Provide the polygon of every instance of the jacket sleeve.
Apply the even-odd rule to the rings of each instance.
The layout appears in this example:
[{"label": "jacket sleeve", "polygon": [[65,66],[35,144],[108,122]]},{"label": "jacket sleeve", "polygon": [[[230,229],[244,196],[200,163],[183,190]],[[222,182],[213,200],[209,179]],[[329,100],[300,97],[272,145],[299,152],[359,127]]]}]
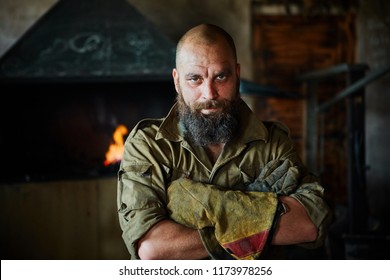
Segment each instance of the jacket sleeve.
[{"label": "jacket sleeve", "polygon": [[124,241],[132,259],[139,259],[138,252],[138,241],[153,225],[167,217],[166,206],[166,193],[164,185],[164,175],[151,150],[150,135],[143,131],[135,128],[130,134],[125,143],[125,149],[118,174],[117,191],[117,203],[120,226],[123,232],[122,237]]},{"label": "jacket sleeve", "polygon": [[[309,243],[299,244],[302,246],[308,248],[315,248],[321,246],[325,239],[332,218],[331,211],[324,198],[324,188],[320,183],[318,178],[309,172],[309,171],[304,165],[294,147],[294,144],[288,134],[288,129],[278,123],[274,123],[269,129],[269,134],[272,152],[271,153],[275,158],[292,160],[299,170],[299,176],[298,185],[294,192],[290,192],[289,195],[299,201],[305,209],[311,220],[318,227],[318,236],[316,241]],[[279,191],[283,194],[283,189]]]}]

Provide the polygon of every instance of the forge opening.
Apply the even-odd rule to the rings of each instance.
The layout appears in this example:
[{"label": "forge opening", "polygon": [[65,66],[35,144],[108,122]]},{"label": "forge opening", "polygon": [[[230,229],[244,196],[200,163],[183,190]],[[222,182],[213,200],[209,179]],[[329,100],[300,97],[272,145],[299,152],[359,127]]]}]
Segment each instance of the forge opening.
[{"label": "forge opening", "polygon": [[164,117],[175,100],[175,90],[172,81],[124,82],[91,82],[15,83],[2,86],[8,96],[8,101],[2,103],[0,113],[0,143],[2,159],[1,166],[1,182],[21,182],[90,178],[117,174],[118,164],[104,165],[105,155],[113,139],[113,134],[118,125],[125,125],[129,131],[143,118],[157,118]]}]

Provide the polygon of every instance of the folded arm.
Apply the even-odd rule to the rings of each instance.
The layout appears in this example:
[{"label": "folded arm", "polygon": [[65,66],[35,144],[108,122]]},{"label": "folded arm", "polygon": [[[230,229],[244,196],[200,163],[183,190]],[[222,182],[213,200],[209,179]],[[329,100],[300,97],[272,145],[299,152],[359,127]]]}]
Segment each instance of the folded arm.
[{"label": "folded arm", "polygon": [[200,238],[198,230],[192,229],[176,223],[171,220],[162,220],[151,228],[138,242],[138,254],[141,259],[163,259],[167,260],[172,259],[203,259],[208,257],[208,254]]},{"label": "folded arm", "polygon": [[304,243],[308,242],[312,242],[316,240],[318,235],[318,229],[314,223],[310,219],[305,209],[297,200],[292,197],[286,196],[280,196],[279,199],[286,207],[287,212],[280,217],[276,226],[274,234],[272,240],[272,245],[288,245]]},{"label": "folded arm", "polygon": [[[163,220],[152,227],[138,242],[138,254],[141,259],[203,259],[209,256],[200,238],[198,231],[179,224],[171,220]],[[281,216],[275,230],[272,241],[272,245],[285,245],[296,244],[314,241],[317,237],[318,233],[317,227],[312,223],[304,208],[296,199],[286,196],[282,196],[278,199],[285,204],[287,209],[287,213]]]}]

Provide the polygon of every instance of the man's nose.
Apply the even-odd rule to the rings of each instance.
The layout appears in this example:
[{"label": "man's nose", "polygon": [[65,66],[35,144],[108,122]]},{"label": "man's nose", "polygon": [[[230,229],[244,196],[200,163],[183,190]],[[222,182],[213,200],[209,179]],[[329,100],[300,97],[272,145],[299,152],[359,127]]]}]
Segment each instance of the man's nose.
[{"label": "man's nose", "polygon": [[214,84],[210,81],[206,81],[203,83],[202,90],[202,97],[205,99],[212,100],[217,98],[218,96],[218,92]]}]

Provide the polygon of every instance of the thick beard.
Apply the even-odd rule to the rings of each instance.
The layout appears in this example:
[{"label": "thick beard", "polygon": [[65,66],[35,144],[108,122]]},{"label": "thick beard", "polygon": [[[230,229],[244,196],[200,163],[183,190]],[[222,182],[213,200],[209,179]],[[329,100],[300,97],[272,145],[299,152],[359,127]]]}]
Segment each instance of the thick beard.
[{"label": "thick beard", "polygon": [[[184,137],[189,141],[199,146],[206,146],[216,144],[226,143],[230,141],[234,138],[238,123],[237,104],[239,100],[238,96],[232,101],[226,101],[212,100],[206,103],[196,103],[193,108],[187,105],[184,100],[180,91],[177,98],[179,115],[181,122],[184,127]],[[210,107],[217,108],[222,108],[222,112],[205,115],[200,112],[201,109]]]}]

